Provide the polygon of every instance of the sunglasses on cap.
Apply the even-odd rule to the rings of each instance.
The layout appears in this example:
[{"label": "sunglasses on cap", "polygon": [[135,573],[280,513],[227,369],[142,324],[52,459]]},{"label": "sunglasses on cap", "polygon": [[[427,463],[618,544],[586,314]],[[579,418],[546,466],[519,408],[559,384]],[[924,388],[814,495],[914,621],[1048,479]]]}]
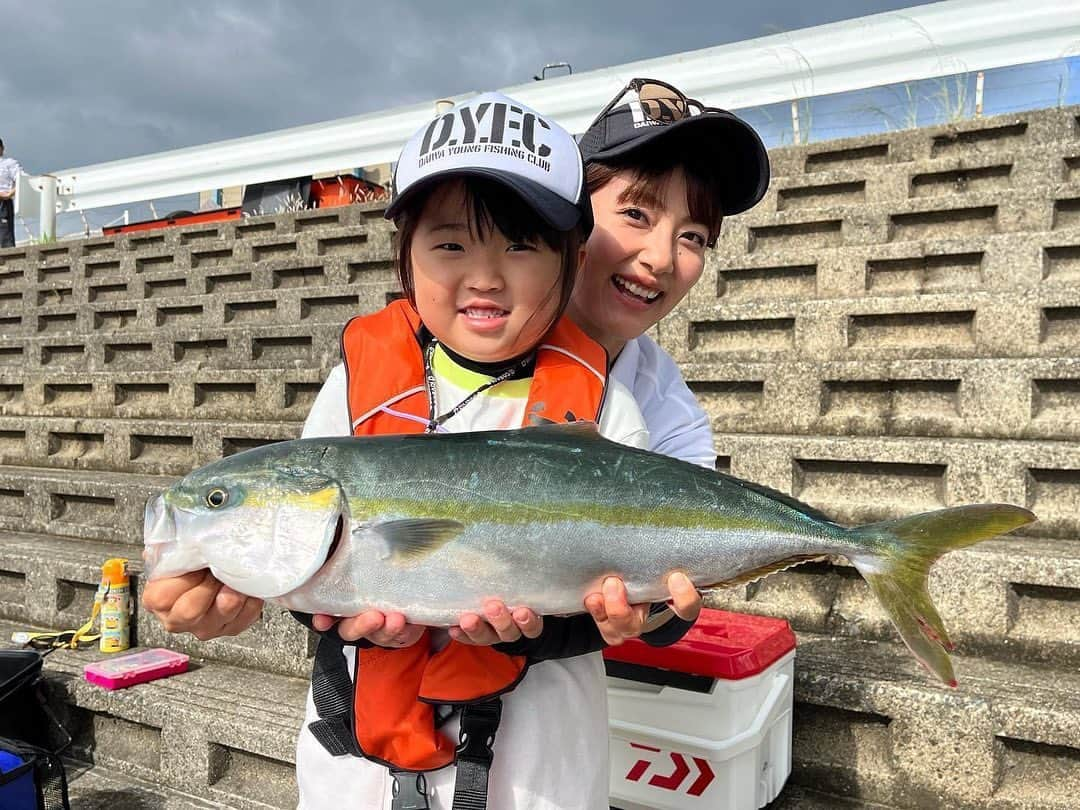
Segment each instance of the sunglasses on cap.
[{"label": "sunglasses on cap", "polygon": [[661,81],[652,79],[634,78],[629,81],[627,85],[620,90],[592,121],[587,129],[590,129],[616,106],[628,92],[635,91],[639,105],[644,116],[659,123],[674,123],[691,115],[691,106],[696,107],[698,114],[714,108],[707,108],[700,101],[690,98],[671,85]]}]

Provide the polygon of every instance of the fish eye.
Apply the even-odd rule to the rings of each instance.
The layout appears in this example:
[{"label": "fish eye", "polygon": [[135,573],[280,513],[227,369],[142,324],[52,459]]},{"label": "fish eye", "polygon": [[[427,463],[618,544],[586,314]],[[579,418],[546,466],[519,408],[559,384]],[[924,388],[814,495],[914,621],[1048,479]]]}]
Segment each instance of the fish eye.
[{"label": "fish eye", "polygon": [[215,488],[208,491],[205,498],[206,504],[211,508],[219,508],[224,506],[228,501],[228,492],[220,488]]}]

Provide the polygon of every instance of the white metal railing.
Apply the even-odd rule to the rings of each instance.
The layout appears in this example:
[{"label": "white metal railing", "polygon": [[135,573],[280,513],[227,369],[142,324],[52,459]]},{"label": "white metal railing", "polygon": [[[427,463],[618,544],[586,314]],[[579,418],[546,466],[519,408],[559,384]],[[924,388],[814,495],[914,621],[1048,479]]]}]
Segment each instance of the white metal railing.
[{"label": "white metal railing", "polygon": [[[917,7],[511,87],[502,90],[553,118],[572,132],[583,132],[597,110],[630,78],[641,75],[661,78],[708,104],[735,109],[959,73],[1060,58],[1080,53],[1080,0],[951,0]],[[55,233],[55,210],[71,211],[212,189],[392,162],[409,135],[434,115],[433,101],[420,104],[182,149],[55,172],[20,184],[15,204],[22,216],[40,216],[43,233]],[[56,205],[51,204],[51,178],[55,178]]]}]

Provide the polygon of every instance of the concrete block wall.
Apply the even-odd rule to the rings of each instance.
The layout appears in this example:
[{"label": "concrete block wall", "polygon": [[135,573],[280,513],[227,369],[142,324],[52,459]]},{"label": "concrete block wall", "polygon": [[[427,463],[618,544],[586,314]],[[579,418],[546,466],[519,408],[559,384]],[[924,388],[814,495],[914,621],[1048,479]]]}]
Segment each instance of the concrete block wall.
[{"label": "concrete block wall", "polygon": [[[114,555],[132,558],[137,589],[144,500],[195,466],[261,444],[296,437],[325,375],[339,360],[339,330],[348,316],[377,309],[397,294],[388,227],[379,208],[355,206],[330,212],[318,211],[0,252],[0,628],[5,639],[13,629],[78,627],[89,615],[103,560]],[[193,673],[143,688],[109,695],[81,681],[81,667],[100,654],[57,652],[48,661],[80,753],[104,766],[227,806],[245,808],[294,806],[293,747],[300,724],[313,647],[309,634],[283,610],[268,605],[256,626],[238,637],[199,642],[189,636],[170,637],[139,605],[133,627],[143,646],[168,646],[197,656]]]},{"label": "concrete block wall", "polygon": [[[793,494],[845,522],[860,523],[968,502],[1001,501],[1028,506],[1042,519],[1019,535],[949,555],[933,571],[930,589],[959,648],[957,691],[935,686],[910,658],[861,579],[843,560],[809,565],[712,598],[721,607],[788,617],[801,635],[794,781],[901,807],[1075,807],[1080,765],[1074,678],[1080,659],[1080,542],[1080,446],[1076,443],[1080,410],[1080,296],[1080,117],[1075,107],[773,151],[774,178],[764,203],[726,227],[720,246],[687,303],[658,332],[711,416],[724,469]],[[1045,785],[1051,772],[1061,790]]]},{"label": "concrete block wall", "polygon": [[[788,617],[799,632],[794,783],[895,807],[1051,808],[1080,806],[1080,709],[1075,669],[1080,660],[1080,455],[1076,443],[1080,390],[1080,109],[1071,108],[775,150],[771,191],[754,211],[728,221],[700,285],[654,333],[680,364],[714,422],[721,468],[791,493],[852,524],[972,501],[1000,500],[1030,506],[1043,520],[1021,535],[950,555],[935,570],[930,587],[960,648],[957,691],[935,685],[908,656],[855,572],[841,560],[813,564],[710,598],[718,606]],[[377,208],[358,206],[0,252],[0,623],[74,627],[89,610],[101,560],[116,553],[137,558],[144,498],[193,466],[258,444],[294,437],[325,373],[337,362],[339,327],[350,314],[375,310],[396,294],[389,230]],[[291,805],[291,741],[298,724],[312,645],[289,616],[268,607],[260,624],[235,640],[167,639],[153,619],[137,616],[140,642],[171,645],[199,655],[204,664],[193,674],[106,698],[75,677],[87,653],[56,655],[49,665],[66,693],[83,748],[136,775],[237,807]],[[274,711],[258,719],[257,698],[273,694]]]}]

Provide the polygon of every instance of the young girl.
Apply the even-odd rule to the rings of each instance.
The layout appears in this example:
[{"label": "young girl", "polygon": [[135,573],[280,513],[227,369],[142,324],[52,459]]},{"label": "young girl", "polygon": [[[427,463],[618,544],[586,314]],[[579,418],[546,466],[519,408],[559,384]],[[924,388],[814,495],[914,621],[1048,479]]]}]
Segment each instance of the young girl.
[{"label": "young girl", "polygon": [[[627,444],[645,447],[648,438],[631,396],[620,384],[608,385],[606,352],[561,314],[571,294],[592,221],[580,156],[572,136],[519,103],[493,93],[459,105],[415,134],[402,152],[395,177],[396,195],[386,214],[398,227],[399,272],[406,298],[371,316],[353,319],[342,333],[344,364],[331,372],[306,421],[304,436],[516,428],[537,421],[597,420],[602,435]],[[327,807],[347,795],[351,808],[391,807],[392,795],[417,788],[414,775],[389,770],[383,762],[406,769],[446,763],[447,744],[429,735],[432,718],[415,735],[401,730],[411,722],[414,693],[400,716],[388,718],[397,703],[389,693],[436,660],[461,653],[454,670],[485,684],[480,695],[506,689],[487,788],[488,808],[600,808],[608,806],[607,724],[602,663],[598,654],[536,663],[515,686],[516,669],[509,680],[491,685],[483,678],[512,657],[486,648],[457,646],[445,632],[427,632],[396,650],[364,649],[346,654],[350,678],[355,681],[355,718],[370,718],[372,728],[357,720],[356,734],[368,758],[332,755],[322,733],[327,721],[311,698],[296,755],[302,807]],[[428,771],[424,788],[432,807],[452,807],[456,769],[451,766]],[[373,728],[387,720],[396,724],[383,748]],[[536,636],[541,622],[530,615],[523,628]],[[481,673],[468,669],[474,656],[482,654]]]}]

